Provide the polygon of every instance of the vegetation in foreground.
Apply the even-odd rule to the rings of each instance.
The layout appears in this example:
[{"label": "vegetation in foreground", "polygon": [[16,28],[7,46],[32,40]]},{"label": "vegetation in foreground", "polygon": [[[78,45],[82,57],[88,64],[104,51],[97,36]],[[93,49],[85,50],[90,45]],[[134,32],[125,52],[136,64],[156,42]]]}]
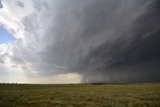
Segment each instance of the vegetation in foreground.
[{"label": "vegetation in foreground", "polygon": [[135,84],[121,85],[117,84],[93,85],[86,84],[88,85],[42,85],[20,84],[0,84],[0,107],[69,107],[85,107],[83,106],[92,107],[160,107],[160,84]]}]

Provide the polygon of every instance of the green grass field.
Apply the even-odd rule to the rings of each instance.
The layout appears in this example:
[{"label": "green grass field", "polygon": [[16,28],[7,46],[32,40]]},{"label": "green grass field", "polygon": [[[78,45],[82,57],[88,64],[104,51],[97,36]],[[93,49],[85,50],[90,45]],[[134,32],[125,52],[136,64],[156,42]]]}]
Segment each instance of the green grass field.
[{"label": "green grass field", "polygon": [[139,107],[160,107],[160,84],[137,84],[120,85],[116,84],[100,85],[41,85],[13,84],[1,84],[0,87],[0,107],[87,107]]}]

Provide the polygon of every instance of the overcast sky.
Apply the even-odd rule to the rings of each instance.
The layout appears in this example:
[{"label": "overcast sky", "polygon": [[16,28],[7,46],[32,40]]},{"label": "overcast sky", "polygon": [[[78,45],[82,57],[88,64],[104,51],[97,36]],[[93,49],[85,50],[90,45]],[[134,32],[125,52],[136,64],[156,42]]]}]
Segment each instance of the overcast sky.
[{"label": "overcast sky", "polygon": [[0,43],[0,82],[36,83],[70,83],[93,82],[160,82],[160,0],[0,0],[0,27],[4,29],[14,36],[15,39],[7,43]]}]

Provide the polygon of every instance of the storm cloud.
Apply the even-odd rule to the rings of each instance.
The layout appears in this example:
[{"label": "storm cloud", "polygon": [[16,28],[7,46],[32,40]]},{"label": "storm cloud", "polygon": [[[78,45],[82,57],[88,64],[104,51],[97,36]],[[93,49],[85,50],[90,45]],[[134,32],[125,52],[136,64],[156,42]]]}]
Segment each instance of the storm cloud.
[{"label": "storm cloud", "polygon": [[[60,0],[56,1],[38,0],[33,0],[29,6],[32,6],[33,10],[31,12],[27,11],[24,16],[21,12],[21,15],[18,14],[21,18],[20,22],[22,27],[17,30],[11,28],[14,32],[23,31],[23,36],[16,36],[21,34],[19,33],[14,33],[17,39],[12,43],[11,50],[12,54],[8,56],[13,65],[19,66],[23,70],[28,77],[46,77],[52,75],[75,73],[82,76],[81,82],[159,82],[160,80],[160,4],[159,0],[117,0],[119,1],[111,0],[82,0],[78,1],[72,0]],[[28,8],[25,3],[16,1],[16,5],[21,6],[25,12]]]}]

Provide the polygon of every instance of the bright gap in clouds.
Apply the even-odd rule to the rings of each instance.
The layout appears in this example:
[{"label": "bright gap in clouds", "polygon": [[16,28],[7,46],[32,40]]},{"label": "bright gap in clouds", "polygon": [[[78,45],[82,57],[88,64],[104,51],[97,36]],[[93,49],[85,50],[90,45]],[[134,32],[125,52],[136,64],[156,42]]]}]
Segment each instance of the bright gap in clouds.
[{"label": "bright gap in clouds", "polygon": [[13,35],[8,32],[8,31],[1,27],[0,28],[0,44],[7,43],[11,41],[14,41],[15,39]]}]

